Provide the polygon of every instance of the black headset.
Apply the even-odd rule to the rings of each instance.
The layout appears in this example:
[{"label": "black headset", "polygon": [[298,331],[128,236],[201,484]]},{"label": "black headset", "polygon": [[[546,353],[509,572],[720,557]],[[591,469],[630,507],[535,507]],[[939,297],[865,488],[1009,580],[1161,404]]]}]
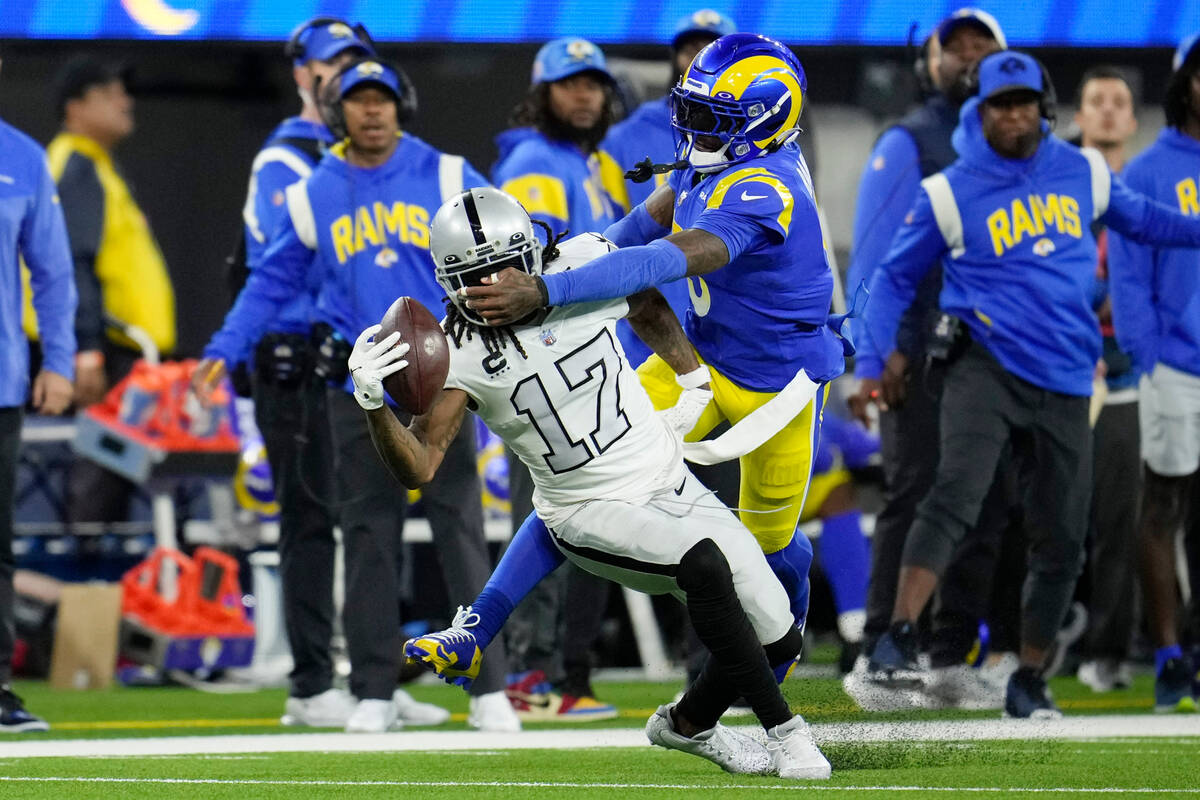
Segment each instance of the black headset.
[{"label": "black headset", "polygon": [[936,32],[924,38],[921,45],[917,47],[913,46],[911,37],[915,32],[915,22],[913,27],[910,31],[910,37],[909,46],[916,50],[916,55],[913,64],[913,69],[918,91],[923,98],[938,93],[933,77],[929,60],[929,56],[932,38]]},{"label": "black headset", "polygon": [[328,16],[321,16],[309,20],[296,27],[290,35],[284,49],[285,56],[293,61],[298,60],[307,61],[306,52],[307,38],[305,34],[316,28],[339,23],[345,25],[352,30],[356,37],[363,42],[373,51],[375,47],[374,43],[365,27],[360,23],[351,24],[340,18]]},{"label": "black headset", "polygon": [[384,65],[396,74],[400,88],[400,96],[396,102],[397,118],[398,125],[403,127],[416,116],[418,105],[415,87],[405,72],[396,64],[376,57],[355,59],[346,65],[326,84],[319,83],[313,88],[317,106],[323,120],[336,139],[345,139],[348,135],[340,94],[341,83],[343,76],[363,63],[374,61]]},{"label": "black headset", "polygon": [[[1057,98],[1056,91],[1048,69],[1040,60],[1027,53],[1023,53],[1036,63],[1041,73],[1043,89],[1039,96],[1038,103],[1039,115],[1050,123],[1051,128],[1055,127],[1056,120]],[[970,95],[979,95],[979,66],[982,60],[972,67],[968,77]],[[1007,51],[998,51],[994,56]]]}]

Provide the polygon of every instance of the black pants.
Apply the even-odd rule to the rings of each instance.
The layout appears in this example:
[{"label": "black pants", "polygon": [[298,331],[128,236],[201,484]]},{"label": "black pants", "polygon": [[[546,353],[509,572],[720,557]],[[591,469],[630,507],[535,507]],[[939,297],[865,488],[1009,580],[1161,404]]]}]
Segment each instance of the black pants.
[{"label": "black pants", "polygon": [[1059,394],[1035,386],[1006,371],[981,344],[973,343],[965,355],[948,368],[942,397],[940,455],[934,485],[920,505],[904,549],[901,565],[926,568],[943,575],[957,548],[977,522],[1005,449],[1011,445],[1016,465],[1023,471],[1025,526],[1028,539],[1028,570],[1022,594],[1022,643],[1041,648],[1049,647],[1065,616],[1082,566],[1091,492],[1092,458],[1087,397]]},{"label": "black pants", "polygon": [[[128,521],[130,516],[130,503],[138,489],[137,484],[122,476],[82,456],[72,463],[67,480],[67,513],[69,522],[98,522],[107,523]],[[106,380],[110,388],[128,375],[141,354],[107,341],[104,346]]]},{"label": "black pants", "polygon": [[1086,650],[1089,657],[1123,660],[1129,657],[1135,621],[1136,547],[1141,477],[1140,434],[1137,401],[1104,406],[1094,429],[1094,491],[1091,510],[1091,539],[1088,551],[1089,615]]},{"label": "black pants", "polygon": [[334,499],[334,455],[324,385],[313,380],[283,385],[255,377],[252,384],[256,421],[265,442],[280,511],[280,570],[285,628],[294,662],[289,693],[296,697],[308,697],[330,689],[333,675],[330,647],[334,613],[333,595],[335,546],[334,533],[335,516],[330,506]]},{"label": "black pants", "polygon": [[[337,460],[337,487],[341,506],[338,514],[345,544],[346,592],[343,619],[352,669],[350,690],[361,699],[389,699],[394,689],[400,661],[399,555],[408,491],[392,477],[374,449],[365,416],[351,395],[339,388],[330,388],[326,396]],[[450,598],[473,599],[483,587],[492,570],[483,529],[481,490],[476,463],[474,429],[470,419],[465,421],[432,481],[422,489],[423,501]],[[477,695],[504,689],[506,667],[503,644],[497,639],[485,652],[480,674],[470,692]]]},{"label": "black pants", "polygon": [[15,565],[13,550],[13,529],[14,491],[23,411],[21,407],[0,407],[0,685],[9,683],[12,676],[12,661],[15,638],[14,602],[13,578]]},{"label": "black pants", "polygon": [[[938,464],[939,418],[941,403],[941,375],[930,374],[925,366],[915,366],[910,375],[907,402],[880,415],[881,453],[885,479],[884,507],[877,518],[871,545],[871,570],[868,588],[865,632],[868,643],[879,637],[890,623],[896,596],[902,554],[920,502],[934,483]],[[997,561],[1003,536],[1009,526],[1012,487],[1010,480],[998,477],[986,499],[976,534],[967,539],[946,569],[935,604],[933,653],[938,667],[962,661],[975,640],[979,620],[988,617]]]}]

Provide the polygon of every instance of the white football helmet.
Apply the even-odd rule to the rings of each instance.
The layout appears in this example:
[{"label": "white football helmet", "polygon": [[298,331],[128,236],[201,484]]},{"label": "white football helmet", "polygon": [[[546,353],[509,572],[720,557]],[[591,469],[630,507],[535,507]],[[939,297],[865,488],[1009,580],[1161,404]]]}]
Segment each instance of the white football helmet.
[{"label": "white football helmet", "polygon": [[486,321],[466,305],[458,292],[462,287],[480,285],[483,278],[509,267],[520,269],[532,275],[540,275],[542,270],[541,247],[528,214],[516,199],[494,187],[486,186],[468,190],[445,202],[436,213],[430,227],[430,249],[435,265],[436,279],[465,318],[478,325],[487,325]]}]

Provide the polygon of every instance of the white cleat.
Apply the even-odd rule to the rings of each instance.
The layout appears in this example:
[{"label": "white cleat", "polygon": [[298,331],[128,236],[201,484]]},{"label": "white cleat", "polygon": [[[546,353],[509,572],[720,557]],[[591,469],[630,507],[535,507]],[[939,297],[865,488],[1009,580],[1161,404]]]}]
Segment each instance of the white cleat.
[{"label": "white cleat", "polygon": [[713,728],[701,732],[692,737],[686,737],[676,731],[671,716],[675,702],[659,707],[647,722],[645,730],[647,737],[652,744],[668,749],[679,750],[711,761],[729,773],[763,775],[772,774],[771,758],[765,746],[756,739],[717,723]]},{"label": "white cleat", "polygon": [[440,725],[448,721],[451,716],[450,711],[434,704],[417,701],[405,690],[397,688],[393,694],[392,701],[396,709],[398,719],[405,725],[431,726]]},{"label": "white cleat", "polygon": [[513,733],[521,731],[521,723],[505,692],[501,690],[469,698],[468,725],[481,731]]},{"label": "white cleat", "polygon": [[887,687],[869,679],[864,662],[863,669],[857,668],[844,676],[842,680],[843,690],[862,710],[874,712],[908,710],[927,707],[927,697],[921,689]]},{"label": "white cleat", "polygon": [[402,723],[398,719],[396,707],[391,700],[375,699],[365,699],[359,701],[357,706],[345,724],[345,733],[383,733],[393,729],[398,729],[402,727]]},{"label": "white cleat", "polygon": [[831,765],[818,748],[808,725],[800,715],[796,715],[790,720],[767,731],[767,749],[770,755],[773,773],[784,779],[827,780],[831,775]]},{"label": "white cleat", "polygon": [[288,697],[285,703],[285,712],[279,721],[284,726],[343,727],[357,706],[355,698],[344,690],[332,688],[319,694],[306,698]]}]

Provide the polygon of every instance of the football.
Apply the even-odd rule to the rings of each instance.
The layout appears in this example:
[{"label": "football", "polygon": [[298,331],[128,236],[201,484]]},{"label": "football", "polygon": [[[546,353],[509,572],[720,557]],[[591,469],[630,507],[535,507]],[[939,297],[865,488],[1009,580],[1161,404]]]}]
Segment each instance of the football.
[{"label": "football", "polygon": [[403,295],[391,305],[380,322],[382,328],[375,339],[383,339],[395,331],[400,331],[401,341],[410,344],[410,349],[405,358],[410,363],[407,367],[385,378],[383,382],[384,388],[401,409],[415,416],[427,412],[443,386],[448,373],[449,363],[448,342],[436,318],[419,301]]}]

